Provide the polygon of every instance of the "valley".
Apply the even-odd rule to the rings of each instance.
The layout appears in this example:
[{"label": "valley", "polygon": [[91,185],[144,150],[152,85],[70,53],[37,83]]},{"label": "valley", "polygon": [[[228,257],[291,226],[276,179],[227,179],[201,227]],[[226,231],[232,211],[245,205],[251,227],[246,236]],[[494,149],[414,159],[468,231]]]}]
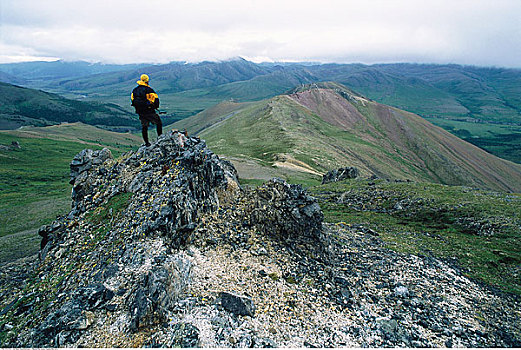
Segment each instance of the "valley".
[{"label": "valley", "polygon": [[134,115],[115,104],[95,102],[85,102],[63,98],[59,95],[0,82],[0,130],[12,130],[24,126],[45,126],[68,122],[80,122],[121,131],[135,130],[137,124]]}]

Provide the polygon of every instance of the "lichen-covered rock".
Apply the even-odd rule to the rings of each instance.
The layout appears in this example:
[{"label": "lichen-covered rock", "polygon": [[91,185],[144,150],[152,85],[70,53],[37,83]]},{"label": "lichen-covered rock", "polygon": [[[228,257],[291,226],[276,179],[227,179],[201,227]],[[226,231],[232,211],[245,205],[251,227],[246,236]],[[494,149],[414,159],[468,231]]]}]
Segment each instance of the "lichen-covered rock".
[{"label": "lichen-covered rock", "polygon": [[167,343],[167,347],[194,348],[199,346],[199,339],[200,331],[193,325],[189,323],[177,323],[172,329],[170,342]]},{"label": "lichen-covered rock", "polygon": [[94,167],[99,166],[109,159],[114,159],[109,149],[103,148],[104,149],[95,151],[88,149],[83,150],[74,157],[70,165],[70,183],[73,184],[76,178],[82,173]]},{"label": "lichen-covered rock", "polygon": [[324,175],[323,174],[322,184],[324,184],[334,182],[341,181],[345,179],[350,179],[357,178],[360,174],[360,172],[358,168],[354,167],[345,167],[343,168],[335,169],[328,172]]},{"label": "lichen-covered rock", "polygon": [[95,316],[92,310],[99,309],[114,297],[114,293],[101,284],[94,284],[85,287],[81,287],[73,291],[66,297],[61,297],[66,300],[58,309],[47,316],[37,329],[32,340],[32,345],[36,346],[49,345],[56,347],[62,346],[68,343],[76,341],[80,335],[80,331],[87,329],[94,321]]},{"label": "lichen-covered rock", "polygon": [[189,281],[190,269],[190,262],[181,258],[175,258],[162,265],[150,270],[143,277],[143,281],[137,288],[136,292],[130,296],[130,304],[129,309],[130,317],[130,330],[135,331],[141,328],[163,321],[167,318],[167,311],[172,308],[180,295]]},{"label": "lichen-covered rock", "polygon": [[319,239],[322,229],[323,214],[316,200],[307,194],[300,185],[289,184],[280,179],[274,178],[256,189],[252,202],[250,218],[250,223],[266,234],[276,236],[285,240],[289,240],[301,237],[305,237]]},{"label": "lichen-covered rock", "polygon": [[70,217],[77,216],[103,204],[113,197],[123,193],[128,193],[132,195],[126,214],[131,219],[126,222],[126,229],[136,235],[161,234],[168,236],[175,245],[183,244],[196,223],[199,216],[203,213],[215,210],[219,205],[218,191],[222,192],[231,187],[238,188],[236,172],[229,164],[221,160],[207,148],[204,142],[197,138],[188,138],[180,133],[174,132],[161,136],[151,148],[142,147],[137,152],[126,154],[121,161],[101,162],[109,158],[103,151],[95,158],[96,153],[86,149],[77,155],[71,164],[71,169],[77,169],[79,163],[82,170],[76,171],[72,181],[73,185],[72,196],[73,202]]},{"label": "lichen-covered rock", "polygon": [[161,136],[153,146],[127,153],[115,161],[108,149],[96,151],[84,150],[75,156],[71,163],[72,209],[68,216],[59,218],[53,224],[40,227],[39,234],[42,238],[38,279],[47,282],[34,290],[43,291],[32,296],[26,307],[17,309],[19,315],[33,318],[31,332],[21,332],[17,344],[36,346],[65,346],[78,342],[83,332],[91,328],[94,321],[106,317],[105,312],[122,313],[124,328],[131,333],[157,326],[168,319],[168,314],[184,291],[190,280],[191,263],[178,250],[188,242],[201,217],[217,210],[220,204],[219,197],[231,200],[240,193],[236,172],[231,163],[221,160],[206,147],[204,141],[186,136],[178,132],[171,132]]}]

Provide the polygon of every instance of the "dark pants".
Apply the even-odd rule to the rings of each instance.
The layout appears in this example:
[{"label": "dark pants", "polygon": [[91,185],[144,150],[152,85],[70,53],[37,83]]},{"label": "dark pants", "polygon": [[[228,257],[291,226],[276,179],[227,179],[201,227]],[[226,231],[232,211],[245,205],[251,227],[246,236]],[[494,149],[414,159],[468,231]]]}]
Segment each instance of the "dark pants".
[{"label": "dark pants", "polygon": [[160,117],[155,112],[151,114],[142,115],[138,115],[142,126],[142,136],[144,140],[147,145],[149,144],[148,133],[148,128],[150,123],[155,124],[157,129],[157,133],[159,137],[162,133],[162,123]]}]

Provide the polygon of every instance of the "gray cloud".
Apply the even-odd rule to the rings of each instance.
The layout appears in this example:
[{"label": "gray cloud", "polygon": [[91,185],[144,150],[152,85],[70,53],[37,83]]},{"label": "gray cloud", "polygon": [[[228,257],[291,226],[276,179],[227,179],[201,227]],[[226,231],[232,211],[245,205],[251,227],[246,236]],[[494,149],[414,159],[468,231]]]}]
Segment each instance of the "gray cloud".
[{"label": "gray cloud", "polygon": [[213,60],[239,56],[259,60],[301,60],[374,63],[379,62],[412,62],[453,63],[521,67],[521,1],[515,0],[449,0],[428,1],[414,0],[392,1],[387,0],[353,1],[323,0],[319,2],[282,0],[168,1],[120,1],[2,0],[0,34],[0,62],[44,57],[121,63],[136,62],[166,62],[174,60],[198,61],[206,59]]}]

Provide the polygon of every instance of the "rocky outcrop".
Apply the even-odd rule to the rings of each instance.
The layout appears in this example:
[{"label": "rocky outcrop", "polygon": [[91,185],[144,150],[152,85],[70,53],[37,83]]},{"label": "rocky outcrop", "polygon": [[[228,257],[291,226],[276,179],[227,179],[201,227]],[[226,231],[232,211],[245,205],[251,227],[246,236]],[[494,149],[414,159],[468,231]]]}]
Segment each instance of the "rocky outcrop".
[{"label": "rocky outcrop", "polygon": [[253,317],[255,312],[255,307],[253,302],[251,298],[246,296],[238,295],[234,293],[225,292],[221,292],[219,297],[220,299],[220,303],[224,309],[233,313],[233,314]]},{"label": "rocky outcrop", "polygon": [[0,144],[0,151],[7,151],[20,150],[21,148],[21,147],[18,141],[12,141],[10,145],[4,145]]},{"label": "rocky outcrop", "polygon": [[66,300],[57,310],[53,312],[38,326],[34,336],[32,342],[38,344],[47,344],[50,338],[56,347],[72,343],[78,340],[82,331],[86,329],[95,322],[95,315],[92,311],[96,309],[100,309],[113,298],[114,293],[101,284],[93,284],[85,287],[77,288],[68,295]]},{"label": "rocky outcrop", "polygon": [[[236,170],[231,163],[220,159],[207,148],[204,141],[175,132],[161,136],[153,146],[128,153],[115,160],[108,149],[96,151],[83,150],[71,161],[72,209],[68,215],[40,228],[39,233],[42,238],[39,267],[30,288],[35,290],[26,307],[17,309],[15,320],[27,320],[24,330],[17,334],[12,333],[8,344],[34,346],[68,346],[82,343],[82,339],[120,325],[129,334],[138,334],[162,327],[172,318],[172,313],[180,304],[191,282],[193,265],[185,249],[207,220],[224,207],[234,208],[241,213],[240,221],[243,228],[249,230],[255,227],[277,239],[301,236],[318,239],[323,216],[316,202],[304,192],[300,186],[290,185],[281,180],[274,180],[255,192],[243,192],[238,183]],[[187,322],[172,324],[164,329],[173,340],[161,340],[162,344],[189,346],[198,344],[199,330]],[[255,305],[251,298],[222,290],[220,307],[234,315],[254,317]],[[191,336],[192,341],[184,342],[176,338],[185,333]],[[43,287],[36,281],[47,281]]]},{"label": "rocky outcrop", "polygon": [[8,274],[0,273],[0,340],[3,347],[339,347],[519,346],[519,334],[515,310],[520,309],[520,301],[513,296],[496,294],[470,279],[449,263],[430,258],[396,253],[386,248],[374,229],[342,223],[323,225],[323,215],[317,202],[300,186],[273,179],[255,189],[241,189],[233,166],[208,150],[203,140],[174,132],[161,136],[155,144],[113,159],[108,151],[82,151],[71,164],[73,190],[71,213],[40,229],[42,248],[33,273],[26,269],[20,275],[11,267]]},{"label": "rocky outcrop", "polygon": [[359,169],[355,167],[345,167],[343,168],[335,169],[328,172],[324,175],[323,174],[322,184],[323,184],[340,181],[347,179],[351,179],[356,178],[360,175]]},{"label": "rocky outcrop", "polygon": [[[219,198],[229,199],[240,193],[236,172],[231,163],[222,161],[206,147],[204,141],[174,132],[163,136],[151,147],[128,153],[115,160],[108,149],[96,151],[83,150],[71,161],[72,209],[67,216],[39,229],[42,238],[38,278],[49,281],[45,288],[40,288],[31,298],[36,306],[48,305],[36,311],[34,306],[25,308],[20,315],[34,319],[31,332],[21,332],[16,343],[34,346],[63,346],[77,342],[81,333],[91,328],[103,310],[124,313],[125,325],[129,332],[138,332],[166,321],[168,314],[190,280],[190,262],[181,254],[172,252],[183,247],[202,217],[217,210],[220,204]],[[100,291],[85,298],[88,290]]]},{"label": "rocky outcrop", "polygon": [[94,151],[90,149],[86,149],[77,154],[73,159],[70,165],[70,183],[73,184],[78,176],[82,173],[94,167],[98,167],[102,164],[109,159],[114,159],[109,149],[104,148],[101,150]]},{"label": "rocky outcrop", "polygon": [[315,198],[308,195],[300,185],[291,185],[280,179],[274,178],[256,189],[251,204],[250,223],[266,234],[277,236],[285,240],[293,240],[300,237],[306,237],[319,239],[322,229],[323,214]]}]

